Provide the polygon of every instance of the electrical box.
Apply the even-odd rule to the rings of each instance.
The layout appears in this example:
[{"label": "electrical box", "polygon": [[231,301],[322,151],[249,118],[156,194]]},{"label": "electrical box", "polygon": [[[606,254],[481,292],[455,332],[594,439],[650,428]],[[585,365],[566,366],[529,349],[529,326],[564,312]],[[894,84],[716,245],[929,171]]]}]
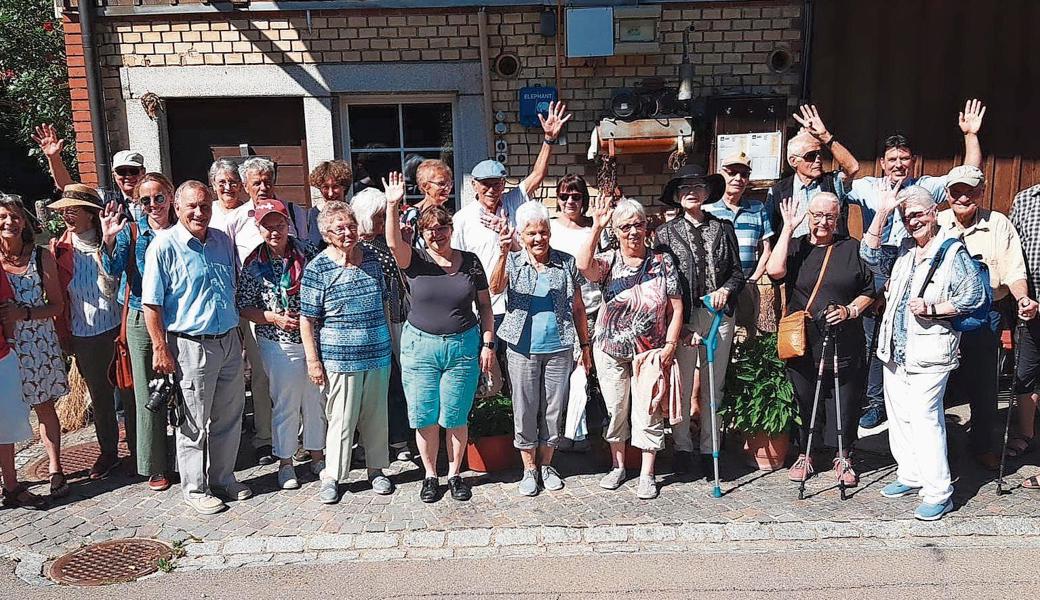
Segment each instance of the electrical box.
[{"label": "electrical box", "polygon": [[568,8],[566,13],[567,49],[567,58],[573,58],[610,56],[614,55],[614,9],[610,7],[596,7],[592,8]]}]

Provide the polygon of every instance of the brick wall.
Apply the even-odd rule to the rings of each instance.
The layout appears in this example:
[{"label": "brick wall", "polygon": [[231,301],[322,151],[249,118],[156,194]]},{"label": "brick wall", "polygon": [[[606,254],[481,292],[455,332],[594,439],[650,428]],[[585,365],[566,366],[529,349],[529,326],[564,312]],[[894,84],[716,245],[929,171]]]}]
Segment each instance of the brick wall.
[{"label": "brick wall", "polygon": [[[210,15],[109,18],[102,20],[99,45],[112,149],[128,145],[118,71],[123,66],[292,64],[445,61],[479,60],[478,16],[474,10],[431,10],[312,12],[310,23],[298,13],[254,13],[231,19]],[[593,180],[597,169],[585,159],[590,134],[614,88],[631,87],[644,78],[658,76],[675,83],[682,52],[682,31],[691,25],[696,95],[732,94],[785,94],[793,108],[802,82],[797,64],[785,74],[773,74],[766,65],[768,53],[779,45],[787,47],[800,61],[801,2],[664,4],[660,29],[661,53],[650,55],[634,55],[592,59],[560,59],[560,96],[575,115],[567,128],[569,145],[557,149],[545,186],[547,192],[565,172],[578,172]],[[506,114],[510,175],[523,178],[540,148],[541,132],[519,126],[517,93],[521,87],[537,84],[555,85],[556,40],[538,34],[541,6],[488,10],[490,59],[505,51],[519,55],[522,67],[517,79],[505,79],[492,72],[492,109]],[[648,202],[657,196],[666,178],[663,154],[619,160],[619,180],[627,194]],[[563,30],[558,34],[563,55],[565,43]],[[83,158],[87,148],[81,138],[79,149]],[[84,119],[77,108],[77,123]]]}]

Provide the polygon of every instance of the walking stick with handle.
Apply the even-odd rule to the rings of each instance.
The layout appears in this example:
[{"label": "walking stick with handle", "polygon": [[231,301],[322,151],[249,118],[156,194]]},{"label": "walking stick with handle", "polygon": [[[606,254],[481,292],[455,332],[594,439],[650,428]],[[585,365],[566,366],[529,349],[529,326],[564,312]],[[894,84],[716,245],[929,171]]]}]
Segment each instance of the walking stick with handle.
[{"label": "walking stick with handle", "polygon": [[712,492],[713,497],[720,498],[722,494],[720,483],[719,464],[719,445],[717,423],[717,401],[715,389],[715,377],[714,368],[715,354],[718,344],[718,335],[723,316],[722,311],[714,309],[710,295],[704,295],[702,299],[703,304],[712,315],[712,321],[708,332],[703,341],[705,347],[708,366],[710,403],[712,435],[712,453],[714,476],[714,486]]},{"label": "walking stick with handle", "polygon": [[821,390],[823,378],[823,374],[826,362],[826,353],[831,341],[831,334],[828,330],[823,340],[816,384],[809,427],[809,434],[805,450],[806,464],[799,483],[799,500],[803,500],[804,498],[806,480],[808,476],[809,466],[811,459],[811,450],[818,410],[818,406]]},{"label": "walking stick with handle", "polygon": [[844,446],[844,429],[840,401],[840,388],[838,364],[838,349],[837,338],[833,333],[833,328],[828,325],[826,335],[832,338],[833,345],[832,350],[834,378],[835,420],[838,449],[838,464],[840,468],[838,476],[838,484],[841,500],[847,500],[844,476],[851,468],[850,458],[846,456]]},{"label": "walking stick with handle", "polygon": [[997,483],[997,496],[1010,493],[1010,490],[1004,490],[1004,479],[1009,432],[1012,415],[1017,404],[1017,396],[1015,388],[1015,384],[1020,364],[1021,349],[1020,344],[1025,333],[1026,323],[1021,319],[1016,319],[1016,325],[1012,345],[1014,356],[1014,373],[1012,377],[1011,391],[1003,436],[1003,441],[1000,465]]}]

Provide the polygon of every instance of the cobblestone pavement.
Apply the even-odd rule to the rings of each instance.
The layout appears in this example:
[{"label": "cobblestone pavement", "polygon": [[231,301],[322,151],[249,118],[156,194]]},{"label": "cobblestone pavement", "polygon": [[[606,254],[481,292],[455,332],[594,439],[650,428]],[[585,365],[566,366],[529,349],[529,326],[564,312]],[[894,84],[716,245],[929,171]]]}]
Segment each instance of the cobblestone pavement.
[{"label": "cobblestone pavement", "polygon": [[[21,560],[17,574],[27,581],[46,583],[38,574],[47,561],[85,544],[114,538],[146,537],[185,544],[187,556],[178,561],[179,569],[231,567],[254,563],[468,557],[596,552],[680,551],[688,545],[856,538],[878,540],[915,537],[982,536],[1040,537],[1040,518],[1036,518],[1036,494],[1017,487],[1023,476],[1034,473],[1036,461],[1012,465],[1010,479],[1015,487],[1010,495],[996,497],[994,475],[980,471],[969,458],[954,453],[956,511],[937,523],[921,523],[911,519],[917,498],[883,499],[877,491],[894,477],[894,464],[885,451],[888,437],[883,433],[860,440],[855,465],[862,479],[847,501],[841,501],[831,471],[810,479],[805,500],[797,500],[797,485],[787,479],[786,472],[764,473],[745,467],[735,449],[723,453],[724,498],[712,498],[708,481],[674,476],[665,453],[658,470],[662,493],[655,501],[636,499],[633,479],[615,492],[600,489],[597,481],[606,467],[606,453],[560,454],[557,464],[567,483],[563,491],[523,499],[516,494],[517,471],[491,475],[469,474],[474,498],[463,504],[446,497],[431,505],[418,501],[421,472],[412,462],[395,462],[390,472],[399,489],[391,496],[373,495],[360,468],[355,470],[341,503],[327,507],[316,500],[317,483],[304,464],[298,467],[303,488],[292,491],[277,490],[276,466],[252,467],[250,441],[243,439],[238,479],[254,489],[254,498],[233,504],[225,513],[201,517],[183,505],[177,486],[163,493],[150,492],[144,479],[117,475],[101,482],[73,481],[73,493],[43,513],[16,509],[0,511],[0,556]],[[20,468],[43,456],[37,443],[18,453]],[[951,449],[967,447],[963,430],[952,427]],[[91,429],[68,436],[67,445],[90,440]],[[40,481],[36,490],[45,493],[46,484]]]}]

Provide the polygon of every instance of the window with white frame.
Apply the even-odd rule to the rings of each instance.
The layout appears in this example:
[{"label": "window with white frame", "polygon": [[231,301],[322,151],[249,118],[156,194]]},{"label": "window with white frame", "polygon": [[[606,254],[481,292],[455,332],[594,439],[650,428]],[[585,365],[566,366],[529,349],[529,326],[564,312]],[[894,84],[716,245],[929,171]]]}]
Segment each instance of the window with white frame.
[{"label": "window with white frame", "polygon": [[416,169],[423,160],[434,158],[442,160],[454,170],[454,159],[452,103],[446,100],[430,101],[425,100],[401,102],[373,101],[355,101],[349,99],[344,103],[346,130],[347,150],[355,179],[354,192],[369,187],[382,188],[382,179],[392,171],[399,171],[405,174],[407,199],[415,202],[423,197],[415,180]]}]

